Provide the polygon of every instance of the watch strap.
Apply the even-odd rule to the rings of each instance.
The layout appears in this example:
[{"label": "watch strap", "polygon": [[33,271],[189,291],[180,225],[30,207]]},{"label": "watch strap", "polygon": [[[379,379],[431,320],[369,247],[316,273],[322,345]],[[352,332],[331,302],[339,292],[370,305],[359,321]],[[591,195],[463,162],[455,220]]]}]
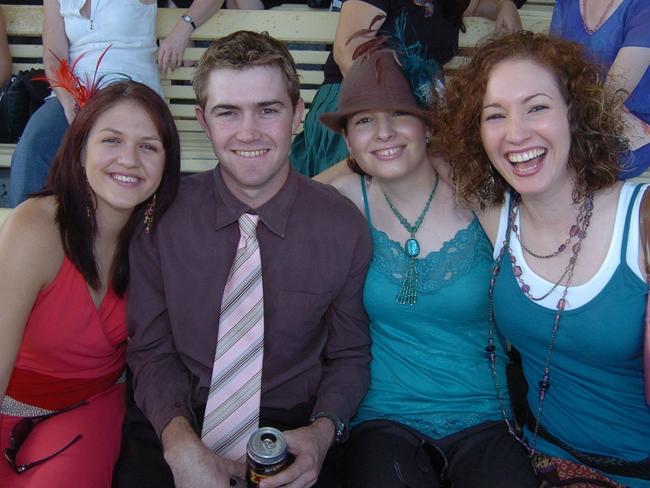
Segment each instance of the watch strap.
[{"label": "watch strap", "polygon": [[190,24],[192,28],[193,32],[197,27],[192,17],[186,14],[185,14],[181,16],[181,19]]},{"label": "watch strap", "polygon": [[348,434],[347,427],[345,424],[336,413],[329,411],[321,411],[323,412],[318,412],[312,415],[308,422],[312,423],[320,418],[327,418],[333,422],[335,429],[335,443],[340,443],[346,440]]}]

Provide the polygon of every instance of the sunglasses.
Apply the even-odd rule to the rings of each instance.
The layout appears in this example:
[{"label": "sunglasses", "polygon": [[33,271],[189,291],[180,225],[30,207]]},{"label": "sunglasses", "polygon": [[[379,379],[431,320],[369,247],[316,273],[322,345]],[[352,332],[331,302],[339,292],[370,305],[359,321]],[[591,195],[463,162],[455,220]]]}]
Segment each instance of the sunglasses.
[{"label": "sunglasses", "polygon": [[15,425],[10,434],[9,441],[9,447],[6,448],[4,454],[7,461],[17,474],[21,474],[37,466],[42,464],[60,454],[82,438],[81,434],[76,435],[75,437],[60,449],[45,458],[26,464],[16,464],[17,453],[33,429],[35,425],[55,416],[79,407],[89,402],[85,400],[51,413],[32,417],[26,417],[22,419]]}]

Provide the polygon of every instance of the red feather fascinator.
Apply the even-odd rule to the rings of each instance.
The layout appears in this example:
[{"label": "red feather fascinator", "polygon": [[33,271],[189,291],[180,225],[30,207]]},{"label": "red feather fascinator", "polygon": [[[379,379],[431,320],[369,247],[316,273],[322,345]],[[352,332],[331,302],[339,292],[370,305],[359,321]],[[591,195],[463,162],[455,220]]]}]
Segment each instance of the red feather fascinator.
[{"label": "red feather fascinator", "polygon": [[102,53],[99,57],[95,66],[95,71],[91,79],[88,75],[83,80],[75,74],[75,68],[79,61],[83,58],[86,53],[83,53],[74,60],[71,64],[65,59],[60,58],[55,52],[50,51],[60,63],[52,78],[43,78],[50,83],[51,88],[62,88],[72,95],[74,102],[75,110],[82,108],[87,102],[102,86],[102,82],[105,76],[96,77],[99,66],[105,55],[112,45],[109,45]]}]

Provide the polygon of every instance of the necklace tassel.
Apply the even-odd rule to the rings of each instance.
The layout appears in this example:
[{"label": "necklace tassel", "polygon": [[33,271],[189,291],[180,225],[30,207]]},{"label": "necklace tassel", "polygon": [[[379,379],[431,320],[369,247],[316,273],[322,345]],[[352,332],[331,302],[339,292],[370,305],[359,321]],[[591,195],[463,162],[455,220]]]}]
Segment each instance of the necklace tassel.
[{"label": "necklace tassel", "polygon": [[400,304],[414,305],[417,300],[416,283],[417,279],[417,275],[415,263],[415,259],[411,257],[405,277],[402,283],[400,291],[396,297],[396,301]]}]

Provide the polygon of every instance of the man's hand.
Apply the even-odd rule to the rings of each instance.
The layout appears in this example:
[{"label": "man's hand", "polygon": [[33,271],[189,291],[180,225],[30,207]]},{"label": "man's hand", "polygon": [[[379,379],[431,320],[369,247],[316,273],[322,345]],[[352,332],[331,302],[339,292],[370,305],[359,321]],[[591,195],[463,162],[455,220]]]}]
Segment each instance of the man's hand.
[{"label": "man's hand", "polygon": [[185,418],[176,417],[166,426],[162,433],[165,460],[169,465],[174,477],[175,487],[180,488],[229,488],[231,478],[245,478],[246,469],[244,464],[219,457],[208,449],[196,435]]},{"label": "man's hand", "polygon": [[502,0],[498,7],[496,22],[495,31],[499,33],[508,32],[517,32],[523,29],[520,17],[516,5],[510,0]]},{"label": "man's hand", "polygon": [[307,488],[313,486],[317,480],[323,463],[327,453],[334,440],[335,430],[333,422],[326,418],[319,418],[309,426],[283,432],[286,440],[289,452],[295,456],[294,462],[287,468],[278,474],[264,480],[260,484],[260,488]]},{"label": "man's hand", "polygon": [[160,41],[157,56],[157,61],[160,71],[164,73],[169,70],[173,70],[181,66],[183,62],[183,57],[185,50],[190,44],[191,27],[187,22],[179,21],[173,30],[164,40]]}]

